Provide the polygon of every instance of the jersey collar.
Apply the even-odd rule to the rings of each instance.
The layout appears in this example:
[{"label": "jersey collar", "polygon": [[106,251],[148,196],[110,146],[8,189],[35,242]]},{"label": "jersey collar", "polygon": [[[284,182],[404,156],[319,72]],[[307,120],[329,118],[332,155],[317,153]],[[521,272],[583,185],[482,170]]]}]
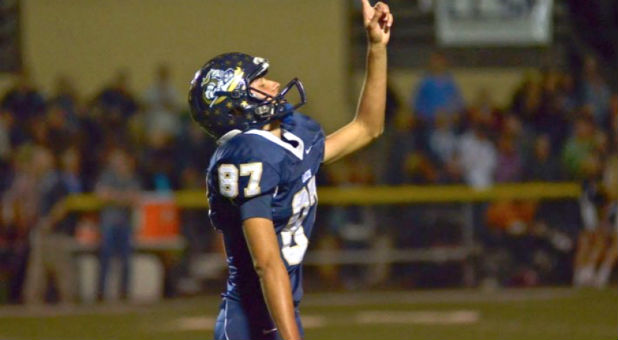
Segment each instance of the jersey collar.
[{"label": "jersey collar", "polygon": [[268,131],[255,129],[252,129],[245,132],[247,134],[253,134],[261,136],[291,152],[295,156],[301,160],[303,160],[304,150],[304,143],[301,138],[289,132],[282,129],[282,135],[285,139],[296,142],[298,146],[294,147],[289,143],[286,143],[276,136]]}]

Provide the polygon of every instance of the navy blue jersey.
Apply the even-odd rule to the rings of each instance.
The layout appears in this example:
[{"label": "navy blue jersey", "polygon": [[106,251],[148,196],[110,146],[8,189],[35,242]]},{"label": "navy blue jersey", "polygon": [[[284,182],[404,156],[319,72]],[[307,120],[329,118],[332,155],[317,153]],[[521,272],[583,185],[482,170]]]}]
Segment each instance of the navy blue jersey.
[{"label": "navy blue jersey", "polygon": [[252,217],[264,217],[273,221],[283,259],[290,277],[294,301],[297,305],[303,295],[301,263],[314,225],[317,201],[315,177],[324,156],[324,134],[319,124],[306,116],[294,112],[282,121],[282,135],[280,139],[268,131],[253,129],[233,136],[217,148],[211,160],[207,175],[208,196],[210,207],[210,217],[215,228],[223,232],[229,272],[227,287],[224,297],[240,301],[247,301],[259,310],[265,308],[261,288],[242,230],[242,221]]}]

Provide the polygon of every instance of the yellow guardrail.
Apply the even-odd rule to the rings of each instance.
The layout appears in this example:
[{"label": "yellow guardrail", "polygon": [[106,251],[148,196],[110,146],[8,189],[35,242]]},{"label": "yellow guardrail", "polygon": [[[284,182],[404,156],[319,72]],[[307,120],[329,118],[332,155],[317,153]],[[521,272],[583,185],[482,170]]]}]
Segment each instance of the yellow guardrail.
[{"label": "yellow guardrail", "polygon": [[[457,203],[491,201],[510,199],[536,200],[549,199],[570,199],[577,198],[580,193],[580,184],[571,182],[556,183],[534,182],[532,183],[498,184],[486,189],[481,190],[462,185],[428,186],[415,186],[411,185],[399,186],[343,187],[318,187],[318,195],[320,204],[333,205],[375,205],[425,203]],[[204,208],[208,206],[204,190],[181,190],[173,194],[178,205],[183,208]],[[67,199],[67,208],[74,211],[87,211],[98,210],[101,206],[101,202],[92,194],[71,195]]]}]

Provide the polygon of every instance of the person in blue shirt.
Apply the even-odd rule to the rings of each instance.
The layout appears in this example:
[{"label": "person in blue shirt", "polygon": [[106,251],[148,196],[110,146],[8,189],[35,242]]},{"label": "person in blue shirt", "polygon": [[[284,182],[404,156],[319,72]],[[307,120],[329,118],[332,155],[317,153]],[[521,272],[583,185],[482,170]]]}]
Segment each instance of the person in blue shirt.
[{"label": "person in blue shirt", "polygon": [[430,58],[428,73],[423,77],[415,91],[411,104],[418,119],[428,127],[433,127],[437,115],[441,114],[453,120],[460,114],[463,109],[464,104],[459,89],[452,76],[448,71],[446,57],[440,52],[433,52]]},{"label": "person in blue shirt", "polygon": [[[265,77],[269,64],[267,60],[241,53],[226,53],[212,59],[196,72],[189,91],[189,100],[192,116],[219,143],[207,169],[207,192],[210,208],[210,218],[215,228],[222,232],[229,270],[228,280],[215,329],[215,339],[301,339],[303,332],[298,310],[302,294],[302,262],[314,224],[317,200],[315,176],[321,164],[334,161],[361,148],[380,135],[383,131],[387,77],[387,45],[393,20],[389,7],[381,1],[372,7],[368,0],[362,0],[363,17],[368,39],[367,67],[365,80],[355,118],[349,123],[326,137],[319,123],[295,110],[306,102],[302,84],[296,78],[283,88],[276,82]],[[286,95],[291,91],[298,91],[299,103],[288,102]]]}]

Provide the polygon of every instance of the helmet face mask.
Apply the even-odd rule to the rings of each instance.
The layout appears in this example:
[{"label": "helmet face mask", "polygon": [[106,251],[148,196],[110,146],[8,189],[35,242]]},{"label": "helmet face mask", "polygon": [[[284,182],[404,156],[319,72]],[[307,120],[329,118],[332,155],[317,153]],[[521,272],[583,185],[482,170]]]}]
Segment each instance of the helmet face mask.
[{"label": "helmet face mask", "polygon": [[[254,114],[263,119],[268,119],[272,114],[278,117],[294,111],[298,108],[306,103],[306,98],[303,85],[298,78],[293,78],[275,97],[265,92],[250,86],[249,88],[250,96],[257,102]],[[291,89],[295,88],[298,93],[298,98],[292,103],[286,97]],[[253,92],[257,92],[264,97],[261,99],[257,98]]]},{"label": "helmet face mask", "polygon": [[[240,53],[227,53],[215,57],[197,71],[191,83],[188,99],[193,119],[204,128],[206,132],[215,138],[219,137],[232,130],[239,130],[243,131],[253,128],[260,128],[273,120],[282,118],[304,104],[306,100],[304,89],[301,82],[296,78],[292,79],[277,95],[272,95],[250,86],[254,80],[264,76],[267,72],[269,65],[265,59]],[[293,88],[298,93],[291,104],[287,98]]]}]

